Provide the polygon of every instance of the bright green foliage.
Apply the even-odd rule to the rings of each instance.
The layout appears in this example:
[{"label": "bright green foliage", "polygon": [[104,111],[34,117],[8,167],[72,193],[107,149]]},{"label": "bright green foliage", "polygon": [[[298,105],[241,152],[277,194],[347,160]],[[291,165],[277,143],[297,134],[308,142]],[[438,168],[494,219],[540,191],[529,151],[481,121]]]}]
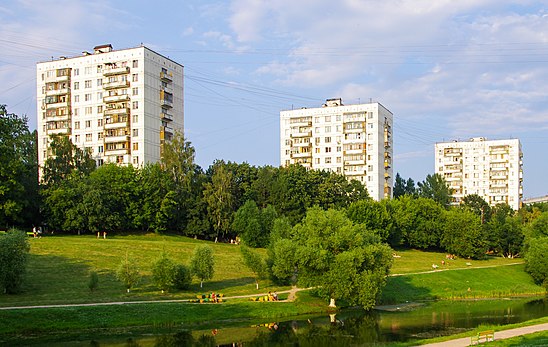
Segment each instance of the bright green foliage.
[{"label": "bright green foliage", "polygon": [[392,209],[392,216],[394,220],[394,231],[391,239],[396,240],[402,238],[404,245],[413,248],[426,249],[439,246],[440,237],[443,227],[443,208],[433,200],[424,198],[413,198],[407,194],[389,203]]},{"label": "bright green foliage", "polygon": [[260,211],[254,200],[248,200],[235,214],[232,226],[233,230],[241,237],[243,243],[251,247],[266,247],[269,241],[272,228],[274,221],[277,217],[277,214],[274,208],[270,205]]},{"label": "bright green foliage", "polygon": [[203,281],[213,278],[215,265],[212,248],[206,245],[200,245],[202,246],[197,246],[193,253],[190,266],[192,274],[200,279],[200,287],[204,286],[203,285]]},{"label": "bright green foliage", "polygon": [[528,236],[531,238],[544,237],[548,237],[548,211],[544,212],[543,212],[535,219],[534,219],[528,228]]},{"label": "bright green foliage", "polygon": [[139,207],[131,210],[133,222],[136,228],[143,230],[151,230],[155,232],[165,231],[169,225],[167,216],[165,211],[162,211],[163,202],[167,195],[170,188],[170,178],[167,171],[163,170],[158,162],[154,164],[146,164],[142,169],[137,172],[136,183],[136,195],[141,198],[134,203]]},{"label": "bright green foliage", "polygon": [[536,284],[542,285],[548,290],[548,237],[539,237],[530,240],[529,248],[525,256],[526,264],[526,270],[533,278]]},{"label": "bright green foliage", "polygon": [[490,249],[499,254],[506,257],[513,258],[519,255],[522,250],[525,237],[522,226],[519,220],[519,217],[514,217],[509,214],[495,212],[489,222],[484,225],[490,245]]},{"label": "bright green foliage", "polygon": [[463,207],[470,210],[481,218],[481,223],[483,224],[489,222],[491,218],[491,208],[487,202],[480,196],[476,194],[471,194],[473,195],[468,195],[463,198],[461,205]]},{"label": "bright green foliage", "polygon": [[9,225],[29,225],[38,221],[38,171],[36,151],[36,134],[29,131],[27,118],[8,113],[5,105],[0,105],[0,229]]},{"label": "bright green foliage", "polygon": [[227,170],[225,162],[219,161],[213,164],[212,169],[213,173],[211,177],[211,182],[205,183],[203,191],[204,199],[207,205],[207,209],[208,217],[217,236],[226,235],[229,231],[232,221],[233,210],[235,202],[233,193],[234,189],[233,184],[233,173]]},{"label": "bright green foliage", "polygon": [[0,236],[0,293],[14,294],[20,291],[26,269],[27,260],[30,247],[25,233],[16,229],[12,229],[5,234]]},{"label": "bright green foliage", "polygon": [[296,273],[296,266],[297,262],[296,255],[296,246],[291,239],[286,239],[282,238],[275,241],[269,248],[269,264],[271,267],[271,272],[274,279],[279,283],[286,284],[294,280],[294,276]]},{"label": "bright green foliage", "polygon": [[174,286],[175,264],[173,260],[164,252],[162,252],[159,258],[153,263],[152,268],[152,278],[155,285],[163,292]]},{"label": "bright green foliage", "polygon": [[178,264],[174,266],[173,272],[173,284],[175,288],[181,290],[185,290],[189,289],[192,281],[192,275],[190,269],[186,266],[182,264]]},{"label": "bright green foliage", "polygon": [[[302,223],[295,226],[291,240],[278,240],[274,246],[275,251],[279,246],[287,251],[293,250],[291,257],[275,257],[273,272],[289,276],[292,267],[296,266],[298,270],[298,283],[303,286],[319,286],[321,291],[327,298],[344,299],[350,304],[358,304],[367,309],[372,308],[386,280],[392,261],[391,249],[387,246],[380,243],[380,238],[360,224],[353,224],[342,211],[332,210],[324,211],[318,208],[313,208],[308,210],[307,214]],[[291,260],[295,263],[284,263]],[[278,251],[274,253],[281,255]]]},{"label": "bright green foliage", "polygon": [[484,257],[488,247],[483,234],[479,217],[471,211],[456,209],[452,209],[445,212],[445,220],[442,239],[441,240],[441,246],[445,248],[448,252],[467,258],[480,259]]},{"label": "bright green foliage", "polygon": [[368,230],[372,230],[380,237],[383,242],[388,242],[390,238],[390,233],[392,229],[392,225],[393,221],[387,209],[387,201],[362,200],[352,203],[347,209],[347,216],[355,223],[364,224]]},{"label": "bright green foliage", "polygon": [[418,183],[418,192],[420,197],[433,199],[435,201],[445,208],[448,208],[451,202],[452,198],[452,190],[447,183],[443,177],[439,174],[432,175],[427,175],[424,181]]},{"label": "bright green foliage", "polygon": [[91,271],[89,275],[88,283],[88,287],[92,292],[96,290],[98,288],[99,280],[97,272],[93,271]]},{"label": "bright green foliage", "polygon": [[256,288],[259,289],[259,280],[266,278],[268,274],[268,270],[267,265],[264,259],[260,255],[244,245],[242,245],[240,249],[244,263],[255,275]]},{"label": "bright green foliage", "polygon": [[133,258],[129,256],[128,252],[126,252],[126,256],[121,262],[117,269],[116,274],[117,279],[123,283],[126,288],[128,293],[139,281],[140,279],[140,274],[139,269],[136,262]]},{"label": "bright green foliage", "polygon": [[90,150],[83,151],[73,144],[69,137],[63,136],[57,137],[52,137],[49,145],[52,155],[46,159],[43,169],[43,180],[49,187],[58,185],[63,181],[67,179],[71,176],[84,177],[88,175],[96,168],[96,162],[92,159]]}]

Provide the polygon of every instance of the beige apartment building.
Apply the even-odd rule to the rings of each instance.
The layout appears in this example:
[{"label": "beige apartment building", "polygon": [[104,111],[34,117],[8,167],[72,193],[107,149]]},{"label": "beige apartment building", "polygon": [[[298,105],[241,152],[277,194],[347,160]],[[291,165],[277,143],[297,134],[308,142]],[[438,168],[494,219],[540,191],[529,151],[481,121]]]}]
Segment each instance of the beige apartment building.
[{"label": "beige apartment building", "polygon": [[520,208],[523,195],[523,156],[519,139],[497,140],[488,140],[482,136],[465,141],[444,142],[435,144],[435,172],[443,176],[453,190],[453,204],[459,204],[465,196],[475,194],[479,195],[492,206],[502,203],[506,203],[516,210]]},{"label": "beige apartment building", "polygon": [[102,45],[94,48],[93,52],[83,52],[83,56],[62,58],[37,64],[38,156],[40,168],[50,153],[48,147],[52,136],[68,136],[77,147],[89,150],[99,166],[105,163],[115,163],[139,167],[148,162],[156,162],[160,160],[163,142],[170,140],[176,130],[182,132],[184,127],[183,94],[183,66],[143,46],[120,50],[113,50],[111,45]]},{"label": "beige apartment building", "polygon": [[342,99],[328,99],[322,107],[316,108],[304,108],[280,112],[280,121],[281,165],[299,164],[309,169],[332,171],[343,175],[350,179],[355,179],[365,185],[371,197],[377,200],[392,197],[392,184],[393,180],[392,169],[393,146],[392,135],[393,114],[380,103],[374,102],[363,104],[342,105]]}]

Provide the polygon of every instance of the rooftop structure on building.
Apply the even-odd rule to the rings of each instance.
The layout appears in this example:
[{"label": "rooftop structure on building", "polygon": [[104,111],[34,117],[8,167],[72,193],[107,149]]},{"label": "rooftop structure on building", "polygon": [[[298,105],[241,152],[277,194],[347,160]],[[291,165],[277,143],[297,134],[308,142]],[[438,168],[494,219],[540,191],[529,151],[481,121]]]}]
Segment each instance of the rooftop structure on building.
[{"label": "rooftop structure on building", "polygon": [[524,205],[529,205],[539,203],[548,203],[548,195],[544,195],[546,196],[539,197],[535,197],[531,198],[523,199],[522,202]]},{"label": "rooftop structure on building", "polygon": [[344,105],[341,98],[326,100],[322,107],[288,110],[280,112],[280,122],[281,166],[287,166],[293,164],[299,164],[309,169],[324,170],[335,172],[344,175],[349,179],[355,179],[365,185],[370,196],[377,200],[392,197],[392,161],[393,151],[392,130],[393,116],[391,112],[378,102],[359,104]]},{"label": "rooftop structure on building", "polygon": [[523,156],[519,139],[489,140],[483,137],[477,137],[466,141],[457,141],[437,143],[435,147],[435,172],[443,176],[453,191],[453,204],[459,204],[465,196],[475,194],[479,195],[492,206],[503,203],[510,205],[514,210],[518,210],[521,206],[523,194]]},{"label": "rooftop structure on building", "polygon": [[114,50],[110,44],[95,46],[92,53],[84,51],[81,57],[61,57],[56,60],[37,63],[38,156],[40,168],[51,153],[48,149],[53,136],[68,136],[78,148],[88,149],[99,166],[105,163],[140,166],[146,163],[160,161],[163,144],[171,139],[175,131],[183,132],[184,122],[183,77],[183,66],[176,62],[143,46],[128,49]]}]

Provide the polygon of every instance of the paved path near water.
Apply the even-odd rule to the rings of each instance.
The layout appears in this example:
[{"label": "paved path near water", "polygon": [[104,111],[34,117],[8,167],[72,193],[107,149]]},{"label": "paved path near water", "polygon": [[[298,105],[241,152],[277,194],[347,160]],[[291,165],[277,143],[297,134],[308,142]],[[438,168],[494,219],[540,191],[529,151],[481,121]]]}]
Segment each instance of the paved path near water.
[{"label": "paved path near water", "polygon": [[[548,330],[548,323],[543,323],[545,324],[541,324],[500,331],[496,331],[494,335],[495,337],[495,341],[498,340],[530,334],[537,332],[544,331]],[[421,347],[459,347],[470,346],[471,341],[471,337],[466,337],[447,341],[443,342],[421,345]]]}]

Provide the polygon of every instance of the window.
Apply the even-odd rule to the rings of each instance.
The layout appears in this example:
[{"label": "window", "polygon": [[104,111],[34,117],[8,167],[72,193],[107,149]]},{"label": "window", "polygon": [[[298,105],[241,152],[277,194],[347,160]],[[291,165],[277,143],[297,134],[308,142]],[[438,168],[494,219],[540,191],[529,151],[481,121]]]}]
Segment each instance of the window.
[{"label": "window", "polygon": [[102,65],[97,65],[97,71],[99,74],[102,70]]},{"label": "window", "polygon": [[85,83],[85,88],[91,88],[92,85],[92,81],[90,80],[86,80]]},{"label": "window", "polygon": [[74,124],[75,129],[80,129],[80,122],[78,121],[77,120]]},{"label": "window", "polygon": [[84,141],[88,142],[91,142],[92,140],[92,134],[90,133],[88,134],[86,134],[86,140]]},{"label": "window", "polygon": [[102,86],[103,82],[103,80],[101,79],[97,79],[97,86],[100,87]]},{"label": "window", "polygon": [[91,101],[91,93],[87,93],[89,94],[85,94],[85,101],[87,102]]},{"label": "window", "polygon": [[337,152],[341,152],[342,148],[341,146],[337,146],[336,150]]},{"label": "window", "polygon": [[100,132],[98,133],[97,134],[97,139],[99,140],[103,139],[103,134],[104,133]]},{"label": "window", "polygon": [[318,147],[316,148],[315,149],[315,153],[320,153],[320,148]]},{"label": "window", "polygon": [[367,126],[368,129],[373,129],[373,123],[368,123]]},{"label": "window", "polygon": [[325,163],[328,164],[332,162],[332,158],[330,157],[326,157],[325,159]]},{"label": "window", "polygon": [[85,126],[86,128],[90,128],[91,126],[91,120],[86,120],[85,122]]},{"label": "window", "polygon": [[324,140],[325,143],[331,143],[331,137],[325,137]]},{"label": "window", "polygon": [[79,82],[74,82],[74,90],[78,90],[79,88]]},{"label": "window", "polygon": [[138,101],[133,101],[132,104],[132,109],[138,109]]},{"label": "window", "polygon": [[320,158],[315,158],[315,162],[316,164],[320,164]]},{"label": "window", "polygon": [[102,92],[98,92],[97,95],[97,100],[100,101],[101,101],[102,97],[103,99],[103,94]]},{"label": "window", "polygon": [[133,163],[134,165],[138,165],[139,164],[139,160],[138,156],[134,156],[133,159]]},{"label": "window", "polygon": [[341,163],[341,157],[337,157],[336,160],[337,163]]},{"label": "window", "polygon": [[136,96],[137,94],[138,96],[138,89],[139,88],[136,87],[132,88],[132,95]]},{"label": "window", "polygon": [[138,143],[133,143],[132,146],[134,151],[137,151],[139,146],[138,147]]},{"label": "window", "polygon": [[372,119],[373,117],[373,113],[372,112],[368,112],[368,119]]},{"label": "window", "polygon": [[138,74],[132,74],[132,82],[138,82]]},{"label": "window", "polygon": [[133,129],[133,137],[138,137],[138,129]]},{"label": "window", "polygon": [[316,134],[320,133],[320,127],[315,127],[315,132]]},{"label": "window", "polygon": [[103,119],[98,119],[97,122],[98,127],[104,126],[103,125]]},{"label": "window", "polygon": [[90,65],[89,67],[85,67],[84,74],[87,75],[91,74],[92,72],[92,68]]},{"label": "window", "polygon": [[74,101],[75,103],[79,102],[79,95],[75,95],[74,97]]},{"label": "window", "polygon": [[341,115],[336,115],[336,121],[341,121]]},{"label": "window", "polygon": [[325,116],[325,122],[331,122],[331,116]]},{"label": "window", "polygon": [[132,119],[133,123],[138,123],[138,115],[133,115],[133,121]]},{"label": "window", "polygon": [[89,107],[85,107],[85,114],[88,115],[92,114],[92,108],[90,105]]},{"label": "window", "polygon": [[99,113],[99,114],[103,112],[103,107],[104,106],[101,105],[97,106],[97,113]]},{"label": "window", "polygon": [[75,68],[74,70],[73,68],[73,74],[74,76],[78,76],[79,74],[79,68]]},{"label": "window", "polygon": [[78,116],[79,114],[79,109],[77,108],[76,107],[73,111],[74,116]]},{"label": "window", "polygon": [[326,134],[327,133],[331,132],[331,126],[326,126],[325,129]]},{"label": "window", "polygon": [[80,135],[75,135],[75,140],[74,141],[75,143],[79,143],[80,141]]},{"label": "window", "polygon": [[133,60],[132,65],[133,68],[138,68],[138,60]]},{"label": "window", "polygon": [[326,153],[330,153],[331,151],[331,147],[325,147],[325,151]]},{"label": "window", "polygon": [[117,156],[116,159],[116,163],[120,164],[123,163],[123,156]]},{"label": "window", "polygon": [[102,146],[98,146],[97,150],[99,154],[100,153],[103,153],[104,151],[104,147]]}]

